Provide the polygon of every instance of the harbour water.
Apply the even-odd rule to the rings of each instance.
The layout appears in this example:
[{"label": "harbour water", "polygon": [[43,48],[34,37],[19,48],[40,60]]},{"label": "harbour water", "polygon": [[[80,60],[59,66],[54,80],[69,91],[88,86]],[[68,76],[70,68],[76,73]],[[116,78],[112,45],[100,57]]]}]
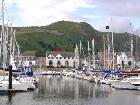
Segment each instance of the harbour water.
[{"label": "harbour water", "polygon": [[40,76],[39,85],[37,89],[33,91],[27,92],[17,93],[13,93],[8,95],[6,94],[0,93],[0,105],[140,105],[140,91],[132,90],[115,90],[110,87],[111,86],[105,85],[103,84],[99,85],[83,80],[79,80],[74,78],[57,76]]}]

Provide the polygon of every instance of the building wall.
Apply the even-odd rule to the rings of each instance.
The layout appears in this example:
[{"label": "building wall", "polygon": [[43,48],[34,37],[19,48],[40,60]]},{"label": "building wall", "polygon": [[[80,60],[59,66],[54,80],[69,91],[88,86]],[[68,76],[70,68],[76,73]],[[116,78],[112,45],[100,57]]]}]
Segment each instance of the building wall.
[{"label": "building wall", "polygon": [[[20,56],[19,60],[19,64],[24,66],[35,65],[36,63],[36,59],[35,61],[36,57],[34,56]],[[16,56],[15,60],[16,62],[18,58]]]},{"label": "building wall", "polygon": [[122,62],[123,60],[124,62],[124,64],[127,65],[128,63],[128,58],[125,54],[125,53],[120,54],[122,55],[117,55],[117,64],[120,64],[121,66]]},{"label": "building wall", "polygon": [[62,57],[61,59],[59,58],[53,57],[53,59],[48,57],[46,57],[46,66],[49,66],[49,61],[51,60],[53,62],[53,66],[56,67],[58,66],[58,60],[60,62],[62,66],[66,66],[66,60],[68,63],[69,67],[74,67],[74,63],[75,61],[75,66],[77,66],[78,68],[79,64],[79,58],[76,59],[75,57],[64,57],[66,58]]}]

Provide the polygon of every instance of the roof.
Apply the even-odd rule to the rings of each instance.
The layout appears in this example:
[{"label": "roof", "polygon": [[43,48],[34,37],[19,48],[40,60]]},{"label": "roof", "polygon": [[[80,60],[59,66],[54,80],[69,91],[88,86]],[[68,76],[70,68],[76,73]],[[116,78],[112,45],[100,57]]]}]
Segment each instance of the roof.
[{"label": "roof", "polygon": [[37,52],[33,51],[25,51],[20,55],[23,56],[35,56],[35,53]]},{"label": "roof", "polygon": [[57,53],[53,51],[51,52],[52,51],[47,51],[47,56],[49,56],[51,54],[55,57],[59,54],[64,57],[75,57],[75,56],[74,52],[59,52],[57,55]]}]

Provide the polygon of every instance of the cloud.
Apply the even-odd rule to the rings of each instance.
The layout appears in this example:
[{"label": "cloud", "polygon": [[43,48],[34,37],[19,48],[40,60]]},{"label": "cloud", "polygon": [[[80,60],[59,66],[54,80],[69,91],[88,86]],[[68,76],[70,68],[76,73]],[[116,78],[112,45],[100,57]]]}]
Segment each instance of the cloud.
[{"label": "cloud", "polygon": [[[113,20],[112,19],[113,31],[118,32],[130,32],[130,24],[128,23],[132,23],[134,26],[132,28],[132,33],[135,33],[136,27],[139,31],[140,27],[140,24],[136,23],[140,20],[140,14],[137,12],[140,11],[140,5],[139,7],[140,1],[140,0],[96,0],[96,3],[94,4],[98,5],[98,9],[99,7],[100,9],[104,14],[104,24],[97,28],[102,31],[106,31],[105,26],[105,25],[109,24],[108,23],[111,16]],[[138,26],[135,26],[136,25]]]},{"label": "cloud", "polygon": [[[113,29],[116,32],[130,32],[130,28],[129,23],[132,22],[132,24],[136,25],[138,32],[140,32],[140,24],[138,23],[140,20],[140,14],[138,13],[140,10],[140,0],[4,0],[6,5],[5,8],[9,9],[6,11],[10,11],[10,15],[12,14],[13,21],[14,20],[16,20],[16,24],[19,26],[26,26],[43,25],[47,25],[54,22],[63,20],[70,21],[75,21],[80,22],[82,21],[90,23],[91,25],[95,25],[96,29],[103,31],[106,31],[105,28],[109,21],[110,17],[112,17],[112,21]],[[136,22],[134,18],[138,18]],[[81,13],[78,12],[80,11]]]},{"label": "cloud", "polygon": [[77,18],[77,20],[83,19],[82,16],[78,16],[76,14],[76,13],[79,9],[90,8],[96,7],[93,4],[92,0],[12,0],[8,0],[11,7],[12,4],[12,6],[16,5],[17,9],[18,9],[17,14],[18,17],[20,17],[21,21],[20,21],[22,25],[46,25],[51,23],[54,22],[62,20],[73,20],[73,18],[76,19],[77,16]]},{"label": "cloud", "polygon": [[89,20],[91,20],[102,17],[100,16],[99,16],[88,14],[89,15],[84,15],[81,17],[88,19]]},{"label": "cloud", "polygon": [[102,9],[104,9],[104,10],[108,15],[115,16],[127,16],[125,17],[129,16],[133,16],[140,17],[140,14],[137,12],[140,11],[140,5],[139,7],[140,1],[140,0],[96,0],[96,3],[99,4]]}]

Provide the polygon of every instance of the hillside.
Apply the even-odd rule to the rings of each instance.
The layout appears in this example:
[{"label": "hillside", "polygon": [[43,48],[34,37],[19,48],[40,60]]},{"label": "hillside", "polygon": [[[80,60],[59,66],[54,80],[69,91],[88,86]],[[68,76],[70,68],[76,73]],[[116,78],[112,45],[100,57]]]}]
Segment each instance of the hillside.
[{"label": "hillside", "polygon": [[[74,51],[75,44],[78,44],[79,46],[79,40],[81,40],[84,48],[87,49],[87,40],[91,41],[94,37],[95,41],[95,51],[97,52],[101,50],[103,50],[103,35],[107,36],[106,35],[107,33],[96,31],[92,26],[87,23],[83,22],[77,23],[78,22],[60,21],[59,22],[53,23],[47,26],[35,27],[15,27],[17,31],[16,36],[17,39],[19,44],[22,51],[32,50],[37,52],[37,56],[44,56],[46,50],[53,51],[54,51],[56,47],[60,47],[61,51]],[[130,35],[127,33],[115,33],[114,35],[114,39],[115,51],[129,51],[130,49],[130,45],[129,43],[130,39]],[[135,43],[135,36],[133,36]],[[108,34],[111,36],[111,33]],[[134,44],[134,48],[135,50],[135,46]],[[87,52],[86,50],[85,52]]]}]

